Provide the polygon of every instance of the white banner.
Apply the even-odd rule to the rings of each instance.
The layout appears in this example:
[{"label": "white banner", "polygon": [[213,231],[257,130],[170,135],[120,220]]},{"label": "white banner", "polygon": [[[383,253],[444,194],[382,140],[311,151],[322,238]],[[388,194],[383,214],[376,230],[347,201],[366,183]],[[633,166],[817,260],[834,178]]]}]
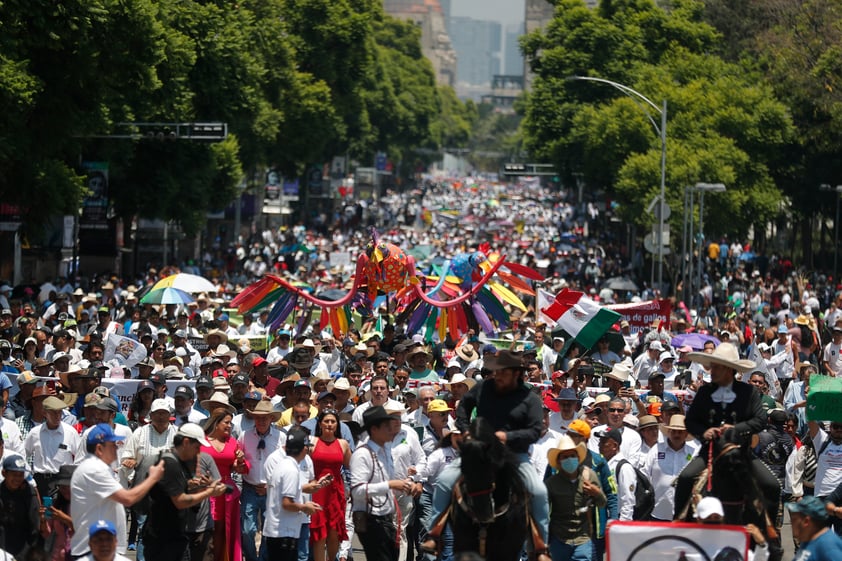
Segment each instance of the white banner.
[{"label": "white banner", "polygon": [[[111,390],[112,395],[119,403],[121,412],[125,415],[128,413],[129,407],[136,392],[138,383],[142,380],[136,379],[120,379],[104,378],[101,384]],[[167,383],[167,395],[173,397],[177,387],[183,385],[187,385],[193,390],[195,396],[195,380],[169,380]]]},{"label": "white banner", "polygon": [[[607,528],[606,540],[607,561],[708,561],[712,559],[747,560],[749,536],[741,526],[707,525],[684,523],[657,523],[612,521]],[[727,549],[734,550],[729,552],[723,551]]]}]

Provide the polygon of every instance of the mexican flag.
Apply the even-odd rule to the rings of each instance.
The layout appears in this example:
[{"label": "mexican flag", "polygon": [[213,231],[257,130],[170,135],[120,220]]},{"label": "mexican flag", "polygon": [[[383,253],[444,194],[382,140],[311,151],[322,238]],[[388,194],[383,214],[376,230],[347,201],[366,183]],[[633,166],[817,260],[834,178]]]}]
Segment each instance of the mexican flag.
[{"label": "mexican flag", "polygon": [[539,310],[556,322],[556,327],[564,330],[581,345],[586,348],[592,348],[600,338],[604,334],[622,317],[619,313],[610,309],[601,306],[586,296],[583,292],[575,291],[566,288],[557,294],[553,302],[548,306]]}]

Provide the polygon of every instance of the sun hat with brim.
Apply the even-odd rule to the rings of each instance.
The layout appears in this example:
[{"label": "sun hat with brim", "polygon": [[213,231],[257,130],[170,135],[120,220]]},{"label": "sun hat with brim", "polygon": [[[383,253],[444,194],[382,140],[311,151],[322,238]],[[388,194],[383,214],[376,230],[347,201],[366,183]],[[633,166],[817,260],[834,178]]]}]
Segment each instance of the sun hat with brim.
[{"label": "sun hat with brim", "polygon": [[734,370],[738,372],[746,372],[756,367],[755,362],[747,359],[740,359],[738,350],[732,343],[721,343],[712,353],[696,352],[688,353],[687,358],[692,361],[700,364],[707,369],[713,364],[718,364]]},{"label": "sun hat with brim", "polygon": [[375,425],[385,420],[391,420],[395,418],[388,413],[383,406],[373,406],[366,410],[362,415],[363,421],[363,430],[368,431]]},{"label": "sun hat with brim", "polygon": [[294,386],[295,383],[301,380],[301,376],[296,372],[283,378],[283,379],[276,389],[276,394],[280,394],[284,392],[288,388]]},{"label": "sun hat with brim", "polygon": [[266,415],[271,417],[273,423],[280,419],[282,412],[274,410],[274,409],[270,401],[266,400],[260,400],[254,408],[246,410],[253,416],[261,416]]},{"label": "sun hat with brim", "polygon": [[638,430],[640,430],[654,426],[659,426],[659,423],[656,417],[652,415],[643,415],[639,417],[639,423]]},{"label": "sun hat with brim", "polygon": [[341,377],[328,384],[327,390],[332,392],[336,390],[346,390],[350,392],[351,399],[357,395],[357,388],[349,383],[349,378]]},{"label": "sun hat with brim", "polygon": [[35,369],[47,366],[52,365],[52,361],[39,357],[34,360],[32,364],[33,368],[35,368]]},{"label": "sun hat with brim", "polygon": [[43,402],[44,410],[49,411],[60,411],[68,408],[68,405],[64,401],[53,395],[49,395]]},{"label": "sun hat with brim", "polygon": [[185,423],[181,425],[176,433],[178,435],[196,440],[203,446],[210,446],[205,434],[201,427],[194,423]]},{"label": "sun hat with brim", "polygon": [[[685,423],[685,416],[680,414],[676,414],[671,416],[669,424],[660,426],[660,430],[665,436],[669,436],[670,430],[680,430],[687,431]],[[685,439],[686,441],[690,441],[694,439],[693,435],[687,432]]]},{"label": "sun hat with brim", "polygon": [[593,406],[597,406],[603,403],[607,403],[611,400],[611,396],[606,392],[604,393],[598,394],[594,399]]},{"label": "sun hat with brim", "polygon": [[226,391],[230,390],[230,386],[227,379],[223,377],[217,377],[213,379],[213,388],[215,392],[222,391]]},{"label": "sun hat with brim", "polygon": [[286,356],[289,366],[296,370],[308,369],[313,365],[314,359],[306,349],[301,352],[294,351]]},{"label": "sun hat with brim", "polygon": [[604,377],[624,382],[628,381],[631,374],[631,369],[624,363],[620,362],[614,364],[611,371]]},{"label": "sun hat with brim", "polygon": [[212,351],[212,357],[221,357],[226,356],[230,359],[236,358],[237,354],[237,351],[228,347],[227,344],[222,343],[217,346],[216,350]]},{"label": "sun hat with brim", "polygon": [[428,360],[432,358],[432,355],[426,351],[424,347],[419,345],[420,346],[416,346],[409,351],[407,355],[407,360],[409,360],[413,357],[417,355],[422,354],[426,356]]},{"label": "sun hat with brim", "polygon": [[567,434],[563,434],[554,448],[550,449],[547,453],[548,463],[555,469],[560,470],[560,466],[559,457],[561,452],[570,451],[575,451],[578,457],[580,465],[584,461],[587,451],[584,441],[578,444],[574,443],[571,437]]},{"label": "sun hat with brim", "polygon": [[[718,515],[724,518],[724,512],[722,504],[718,498],[712,496],[708,496],[701,499],[696,506],[696,518],[699,520],[703,520],[713,515]],[[787,503],[790,504],[799,504],[797,503]]]},{"label": "sun hat with brim", "polygon": [[455,373],[451,378],[449,382],[444,383],[445,387],[449,387],[455,384],[465,384],[469,390],[476,385],[476,380],[472,378],[468,377],[461,373]]},{"label": "sun hat with brim", "polygon": [[43,398],[57,395],[55,388],[51,385],[46,384],[41,386],[37,386],[33,391],[32,395],[32,399]]},{"label": "sun hat with brim", "polygon": [[209,412],[217,408],[223,408],[232,414],[236,414],[236,409],[230,404],[227,393],[218,392],[214,392],[210,398],[201,402],[202,408]]},{"label": "sun hat with brim", "polygon": [[17,382],[18,386],[32,384],[37,384],[39,380],[37,376],[31,371],[26,370],[20,373],[17,378]]},{"label": "sun hat with brim", "polygon": [[373,356],[375,351],[374,347],[370,347],[364,343],[360,342],[353,347],[353,350],[357,353],[362,353],[369,357]]},{"label": "sun hat with brim", "polygon": [[219,344],[226,344],[228,340],[227,332],[217,329],[213,329],[203,336],[205,342],[207,342],[209,337],[216,336],[220,338]]},{"label": "sun hat with brim", "polygon": [[564,401],[571,401],[578,402],[579,398],[576,392],[573,388],[563,388],[555,399],[555,401],[559,402]]},{"label": "sun hat with brim", "polygon": [[478,359],[479,357],[476,351],[472,345],[462,345],[464,346],[457,347],[455,351],[457,356],[461,359],[467,362],[472,362]]},{"label": "sun hat with brim", "polygon": [[514,369],[525,370],[525,366],[523,362],[523,353],[509,350],[503,350],[490,357],[484,359],[484,367],[492,371],[500,370],[509,368]]}]

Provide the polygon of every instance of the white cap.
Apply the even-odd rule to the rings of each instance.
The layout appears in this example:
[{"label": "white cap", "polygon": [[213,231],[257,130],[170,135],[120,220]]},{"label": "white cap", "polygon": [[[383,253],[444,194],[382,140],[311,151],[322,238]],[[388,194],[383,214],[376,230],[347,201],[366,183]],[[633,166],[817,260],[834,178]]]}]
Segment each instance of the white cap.
[{"label": "white cap", "polygon": [[171,414],[171,410],[168,403],[166,399],[156,399],[151,403],[150,413],[163,410]]},{"label": "white cap", "polygon": [[208,446],[210,445],[205,436],[204,432],[200,426],[194,423],[185,423],[180,426],[176,434],[179,435],[196,440],[203,446]]},{"label": "white cap", "polygon": [[707,496],[700,500],[696,507],[696,518],[699,520],[707,519],[711,515],[717,514],[724,517],[724,512],[722,504],[718,498],[711,496]]},{"label": "white cap", "polygon": [[649,343],[649,350],[656,350],[660,352],[664,352],[664,348],[659,340],[655,340]]},{"label": "white cap", "polygon": [[670,351],[664,351],[660,353],[659,358],[659,363],[663,362],[666,360],[674,360],[675,357],[673,355]]}]

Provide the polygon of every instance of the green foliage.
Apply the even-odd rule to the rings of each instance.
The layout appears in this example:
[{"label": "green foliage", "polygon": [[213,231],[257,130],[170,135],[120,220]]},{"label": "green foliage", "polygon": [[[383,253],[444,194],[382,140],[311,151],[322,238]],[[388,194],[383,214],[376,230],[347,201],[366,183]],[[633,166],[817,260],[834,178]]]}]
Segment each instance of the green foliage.
[{"label": "green foliage", "polygon": [[[555,163],[569,184],[579,172],[591,189],[605,189],[619,202],[622,217],[647,228],[654,218],[644,211],[660,188],[661,146],[657,130],[661,125],[659,111],[633,96],[626,97],[611,85],[564,79],[575,75],[607,78],[635,89],[660,106],[663,99],[668,101],[666,193],[673,211],[682,208],[685,186],[701,182],[723,182],[729,191],[708,200],[722,206],[705,218],[717,232],[744,235],[752,225],[762,226],[774,216],[781,197],[772,175],[794,135],[789,112],[755,74],[710,54],[718,38],[714,29],[701,21],[703,5],[699,2],[678,0],[665,11],[648,0],[602,2],[599,11],[588,10],[578,0],[561,0],[554,19],[544,32],[534,32],[521,42],[536,75],[532,91],[525,104],[524,143],[531,156]],[[680,229],[681,213],[675,211],[676,224]]]}]

